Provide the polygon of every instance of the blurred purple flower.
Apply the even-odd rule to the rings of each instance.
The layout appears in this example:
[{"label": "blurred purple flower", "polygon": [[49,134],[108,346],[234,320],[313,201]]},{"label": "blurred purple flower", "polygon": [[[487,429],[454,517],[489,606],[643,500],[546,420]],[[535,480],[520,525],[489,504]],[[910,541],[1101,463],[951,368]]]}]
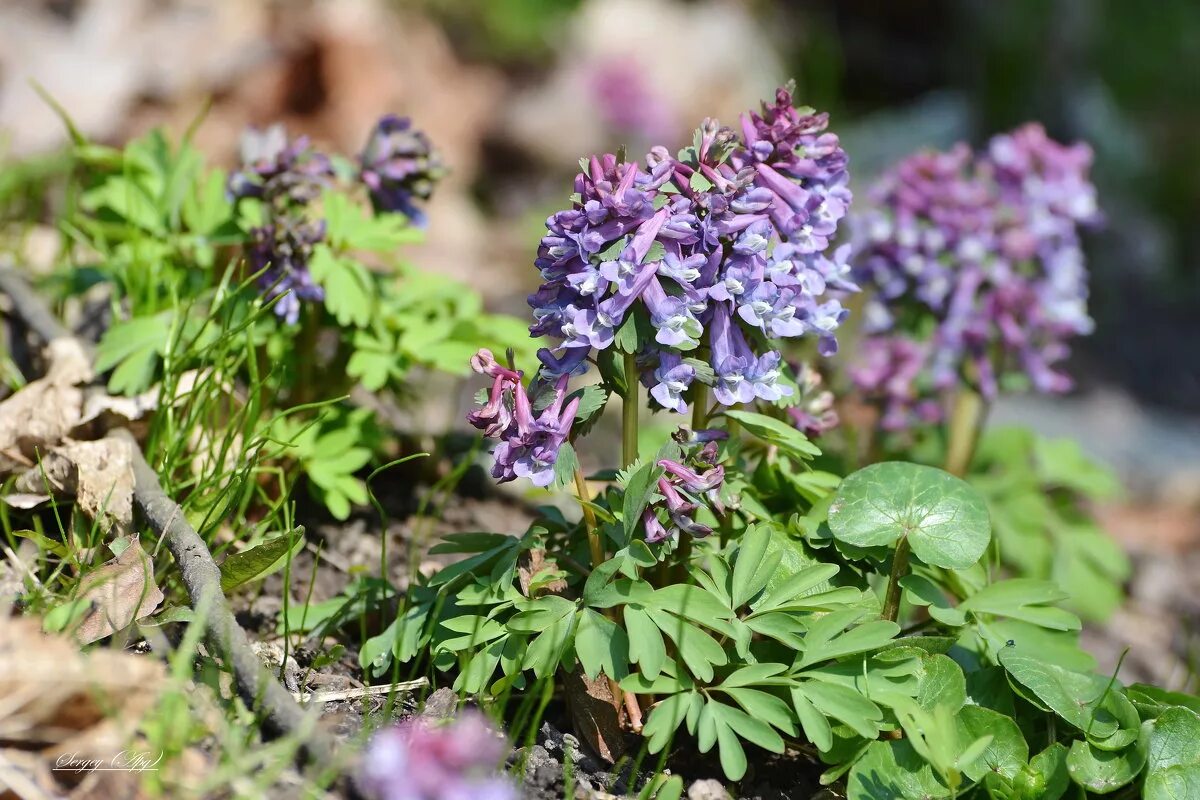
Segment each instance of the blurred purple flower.
[{"label": "blurred purple flower", "polygon": [[318,197],[322,188],[330,184],[334,175],[331,163],[327,156],[314,150],[307,137],[301,136],[289,141],[282,125],[274,125],[262,131],[250,129],[244,133],[240,145],[241,167],[229,175],[226,192],[232,200],[247,198],[259,198],[276,207],[293,204],[303,205]]},{"label": "blurred purple flower", "polygon": [[677,125],[668,98],[658,94],[648,82],[641,66],[623,57],[605,59],[589,66],[588,85],[604,123],[616,133],[633,134],[646,139],[653,139],[673,133]]},{"label": "blurred purple flower", "polygon": [[412,719],[379,731],[374,735],[364,754],[358,782],[362,790],[375,800],[517,800],[519,794],[514,784],[496,771],[509,747],[479,712],[467,711],[447,725],[436,726],[422,719]]},{"label": "blurred purple flower", "polygon": [[798,396],[795,405],[788,408],[788,413],[795,425],[810,438],[815,438],[837,427],[840,421],[834,405],[834,396],[830,390],[823,388],[823,379],[820,373],[810,365],[802,364],[794,369],[798,386]]},{"label": "blurred purple flower", "polygon": [[381,118],[371,133],[360,157],[360,177],[368,189],[373,206],[377,212],[402,212],[416,225],[425,227],[426,216],[416,203],[426,201],[431,197],[434,186],[444,173],[442,162],[425,133],[414,128],[409,118],[389,114]]},{"label": "blurred purple flower", "polygon": [[1092,152],[1085,144],[1061,145],[1048,138],[1040,125],[1032,124],[993,138],[984,154],[977,155],[961,144],[946,152],[925,151],[912,155],[888,171],[871,191],[871,207],[854,218],[856,279],[875,292],[864,312],[869,333],[897,337],[893,343],[867,340],[855,383],[884,406],[883,424],[893,430],[940,416],[931,395],[965,377],[989,400],[996,396],[1002,376],[1022,373],[1037,392],[1068,391],[1072,382],[1057,366],[1068,355],[1068,341],[1093,329],[1086,307],[1088,281],[1078,230],[1100,222],[1095,189],[1088,177]]},{"label": "blurred purple flower", "polygon": [[275,221],[252,230],[246,254],[250,270],[259,276],[257,281],[267,300],[278,298],[273,306],[274,312],[288,324],[295,324],[299,318],[301,301],[319,302],[324,299],[324,289],[313,283],[308,268],[314,246],[323,240],[325,232],[324,221],[308,221],[292,216],[282,216]]}]

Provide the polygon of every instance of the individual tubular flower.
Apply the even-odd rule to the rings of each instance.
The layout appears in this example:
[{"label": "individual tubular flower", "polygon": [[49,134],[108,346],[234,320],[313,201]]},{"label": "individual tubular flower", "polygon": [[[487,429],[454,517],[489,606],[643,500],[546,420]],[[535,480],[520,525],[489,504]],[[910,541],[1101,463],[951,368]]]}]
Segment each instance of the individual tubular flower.
[{"label": "individual tubular flower", "polygon": [[479,712],[464,712],[448,725],[436,726],[425,720],[412,719],[379,731],[373,737],[364,754],[358,782],[361,789],[375,800],[516,800],[519,795],[515,786],[496,772],[507,750],[505,742],[491,727]]},{"label": "individual tubular flower", "polygon": [[647,506],[642,518],[647,542],[653,543],[685,533],[695,538],[701,538],[712,534],[711,527],[696,520],[696,513],[705,504],[711,506],[719,513],[725,512],[718,493],[724,481],[724,468],[716,463],[716,443],[710,442],[691,458],[696,468],[665,458],[656,463],[664,471],[657,483],[660,498]]},{"label": "individual tubular flower", "polygon": [[472,369],[493,378],[493,384],[483,405],[468,415],[468,422],[499,442],[493,453],[494,459],[492,474],[500,483],[523,477],[540,487],[548,486],[554,480],[554,469],[560,449],[569,437],[579,402],[577,397],[564,404],[568,376],[564,374],[556,381],[551,402],[535,417],[529,396],[521,381],[521,373],[498,364],[489,350],[481,349],[472,360]]},{"label": "individual tubular flower", "polygon": [[[812,336],[824,355],[836,352],[836,331],[846,314],[835,294],[858,291],[850,277],[846,249],[824,254],[850,201],[845,155],[835,135],[826,132],[827,117],[793,107],[790,92],[781,88],[773,103],[743,116],[740,133],[706,119],[690,147],[675,157],[665,147],[654,147],[641,165],[609,155],[590,158],[576,177],[572,207],[551,216],[535,262],[544,282],[529,299],[534,318],[531,335],[555,337],[562,343],[540,358],[561,374],[562,362],[581,369],[589,352],[610,348],[631,314],[644,315],[654,332],[654,343],[638,342],[641,349],[659,354],[642,360],[655,374],[642,376],[659,406],[683,413],[695,381],[711,384],[717,401],[726,405],[780,399],[791,391],[782,378],[779,352],[754,349],[764,339]],[[688,352],[708,356],[714,374],[682,366]]]},{"label": "individual tubular flower", "polygon": [[[962,144],[946,152],[919,152],[891,168],[871,191],[871,207],[854,218],[856,278],[875,292],[865,311],[868,333],[900,340],[885,343],[865,341],[866,361],[856,382],[884,406],[884,423],[897,429],[935,416],[923,402],[965,377],[990,401],[1007,375],[1022,374],[1037,392],[1066,392],[1072,382],[1057,366],[1067,356],[1069,339],[1092,331],[1086,308],[1087,278],[1078,229],[1100,222],[1094,188],[1087,177],[1092,151],[1084,144],[1065,146],[1051,141],[1040,126],[1032,124],[994,138],[979,156]],[[879,364],[886,357],[900,359],[886,372]]]},{"label": "individual tubular flower", "polygon": [[426,216],[417,203],[429,200],[434,187],[445,171],[440,158],[425,133],[414,128],[409,118],[386,114],[377,124],[371,133],[360,157],[360,178],[368,189],[373,206],[377,212],[401,212],[422,228],[426,223]]}]

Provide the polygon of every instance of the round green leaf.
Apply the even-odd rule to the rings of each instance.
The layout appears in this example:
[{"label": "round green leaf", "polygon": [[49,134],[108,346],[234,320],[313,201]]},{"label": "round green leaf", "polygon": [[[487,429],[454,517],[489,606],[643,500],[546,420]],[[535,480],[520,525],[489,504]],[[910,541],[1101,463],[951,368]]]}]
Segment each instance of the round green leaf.
[{"label": "round green leaf", "polygon": [[1096,794],[1107,794],[1127,785],[1133,781],[1146,763],[1147,751],[1144,738],[1122,751],[1108,751],[1097,749],[1083,740],[1074,741],[1067,757],[1067,768],[1072,779],[1079,785]]},{"label": "round green leaf", "polygon": [[906,537],[914,554],[926,564],[951,569],[965,569],[974,564],[986,551],[990,538],[990,524],[986,503],[976,490],[964,481],[936,468],[901,462],[886,462],[865,467],[844,479],[829,509],[828,522],[834,538],[848,544],[861,547],[892,545]]},{"label": "round green leaf", "polygon": [[957,716],[961,747],[965,748],[971,743],[985,736],[992,736],[991,741],[980,758],[964,767],[964,772],[971,780],[980,781],[988,772],[994,772],[1012,780],[1028,761],[1028,746],[1015,721],[1009,717],[992,710],[972,705],[962,706]]},{"label": "round green leaf", "polygon": [[1102,676],[1071,671],[1047,662],[1035,655],[1022,654],[1014,648],[1003,648],[999,655],[999,662],[1016,682],[1030,692],[1042,703],[1072,725],[1096,739],[1104,739],[1116,733],[1120,727],[1117,717],[1104,705],[1097,707],[1098,701],[1107,700],[1109,693],[1119,691],[1119,686],[1105,692],[1110,680]]},{"label": "round green leaf", "polygon": [[1171,800],[1175,798],[1200,797],[1200,716],[1185,708],[1171,707],[1164,711],[1152,724],[1149,735],[1147,775],[1144,790],[1144,797],[1148,800]]},{"label": "round green leaf", "polygon": [[951,797],[952,792],[936,775],[931,767],[913,748],[908,740],[873,741],[851,769],[847,780],[846,793],[848,800],[926,800]]}]

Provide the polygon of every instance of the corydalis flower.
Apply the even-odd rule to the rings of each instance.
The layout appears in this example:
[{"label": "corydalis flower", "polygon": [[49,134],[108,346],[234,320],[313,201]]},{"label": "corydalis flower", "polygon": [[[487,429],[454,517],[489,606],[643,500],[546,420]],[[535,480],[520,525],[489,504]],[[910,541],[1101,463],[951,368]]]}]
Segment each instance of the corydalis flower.
[{"label": "corydalis flower", "polygon": [[559,451],[569,436],[579,401],[577,397],[564,404],[568,376],[564,375],[557,379],[550,403],[535,416],[530,398],[521,380],[523,374],[498,364],[489,350],[480,349],[470,362],[475,372],[493,377],[493,384],[483,405],[468,415],[468,421],[488,437],[500,441],[493,453],[494,461],[492,476],[502,483],[521,477],[528,478],[535,486],[546,487],[553,481]]},{"label": "corydalis flower", "polygon": [[247,131],[242,140],[242,167],[228,178],[227,192],[235,201],[250,198],[261,200],[263,204],[263,224],[251,231],[246,257],[252,272],[259,275],[258,283],[268,300],[275,300],[274,312],[289,325],[298,322],[302,302],[318,302],[324,299],[323,288],[313,283],[308,267],[315,246],[324,241],[325,221],[313,217],[309,205],[332,180],[333,172],[329,159],[312,148],[305,136],[289,142],[282,127],[277,125],[263,131]]},{"label": "corydalis flower", "polygon": [[387,115],[381,119],[373,130],[360,157],[360,178],[368,188],[372,203],[377,212],[399,212],[405,214],[418,226],[426,225],[426,216],[416,203],[428,201],[437,182],[445,172],[442,163],[425,133],[413,128],[409,118]]},{"label": "corydalis flower", "polygon": [[465,712],[448,725],[436,726],[424,720],[415,719],[381,730],[374,735],[364,754],[359,783],[364,792],[377,800],[515,800],[519,796],[515,786],[496,771],[507,750],[507,745],[478,712]]},{"label": "corydalis flower", "polygon": [[656,463],[664,472],[657,482],[658,492],[661,498],[650,504],[643,513],[642,519],[647,542],[653,543],[685,533],[697,539],[712,534],[711,527],[696,520],[696,513],[706,503],[722,514],[724,509],[719,497],[719,492],[724,480],[724,468],[716,463],[717,446],[715,442],[709,442],[692,457],[692,467],[670,459],[662,459]]},{"label": "corydalis flower", "polygon": [[286,216],[252,230],[250,243],[247,249],[247,259],[252,271],[259,274],[258,283],[268,300],[277,298],[274,308],[276,314],[289,324],[298,322],[301,301],[318,302],[324,300],[324,289],[312,282],[307,266],[314,246],[323,240],[325,229],[323,221],[309,221]]},{"label": "corydalis flower", "polygon": [[264,199],[271,204],[305,204],[318,197],[322,188],[330,184],[334,175],[331,163],[327,156],[314,150],[307,137],[301,136],[289,142],[282,125],[274,125],[263,131],[249,129],[242,137],[240,151],[242,167],[230,175],[227,184],[227,192],[231,199],[254,198]]},{"label": "corydalis flower", "polygon": [[[1078,228],[1099,222],[1094,189],[1087,176],[1092,153],[1086,145],[1063,146],[1050,140],[1040,126],[1030,125],[992,139],[985,154],[976,156],[963,144],[947,152],[919,152],[893,167],[871,191],[872,208],[855,219],[856,266],[859,279],[876,291],[866,310],[868,331],[879,336],[907,338],[887,343],[865,342],[867,363],[859,371],[858,386],[883,404],[885,427],[896,428],[934,417],[927,402],[934,391],[949,388],[963,375],[988,399],[994,398],[1004,374],[1023,373],[1038,392],[1060,392],[1069,389],[1071,380],[1056,367],[1067,356],[1069,338],[1092,331],[1086,308],[1086,275]],[[933,318],[933,333],[919,341],[912,339],[921,324],[902,330],[898,324]],[[899,360],[886,370],[879,365],[886,356]]]},{"label": "corydalis flower", "polygon": [[[641,165],[609,155],[590,158],[576,178],[572,207],[551,216],[535,262],[545,283],[529,299],[535,320],[530,334],[560,339],[559,354],[544,351],[543,363],[583,368],[588,352],[610,348],[631,314],[642,314],[654,332],[653,342],[639,342],[643,363],[651,366],[653,376],[642,375],[656,401],[665,408],[686,412],[690,388],[698,381],[712,385],[717,401],[727,405],[782,398],[791,391],[781,382],[781,359],[777,351],[756,352],[749,344],[763,339],[812,336],[826,356],[836,351],[836,330],[847,313],[833,293],[856,291],[842,248],[830,257],[824,253],[850,203],[845,155],[835,135],[826,132],[827,117],[793,107],[790,92],[780,89],[773,104],[743,116],[740,133],[706,119],[691,146],[676,157],[665,147],[654,147]],[[707,345],[712,372],[683,365],[683,357]]]}]

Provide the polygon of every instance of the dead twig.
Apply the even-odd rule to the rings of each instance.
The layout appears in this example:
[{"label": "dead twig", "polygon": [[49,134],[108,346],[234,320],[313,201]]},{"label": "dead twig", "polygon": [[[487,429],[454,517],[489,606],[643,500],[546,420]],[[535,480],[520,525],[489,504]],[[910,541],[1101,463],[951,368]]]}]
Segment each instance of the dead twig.
[{"label": "dead twig", "polygon": [[415,680],[383,685],[362,687],[346,690],[310,693],[298,692],[293,693],[293,697],[299,702],[309,704],[317,704],[359,699],[366,697],[386,696],[394,692],[398,694],[407,693],[426,687],[429,679],[423,677]]},{"label": "dead twig", "polygon": [[[187,520],[181,508],[164,491],[157,475],[147,462],[136,440],[127,429],[109,431],[108,436],[123,439],[130,444],[135,482],[134,501],[154,531],[160,536],[175,559],[194,609],[207,611],[197,622],[205,626],[205,642],[230,668],[239,695],[250,708],[259,709],[263,716],[263,732],[269,737],[297,736],[302,741],[301,754],[306,760],[329,764],[335,751],[325,736],[315,729],[315,718],[300,707],[292,696],[265,667],[252,650],[246,633],[237,623],[220,587],[220,571],[205,542]],[[58,321],[22,276],[10,267],[0,264],[0,292],[8,296],[13,306],[11,312],[30,331],[47,343],[72,336],[70,332]]]}]

